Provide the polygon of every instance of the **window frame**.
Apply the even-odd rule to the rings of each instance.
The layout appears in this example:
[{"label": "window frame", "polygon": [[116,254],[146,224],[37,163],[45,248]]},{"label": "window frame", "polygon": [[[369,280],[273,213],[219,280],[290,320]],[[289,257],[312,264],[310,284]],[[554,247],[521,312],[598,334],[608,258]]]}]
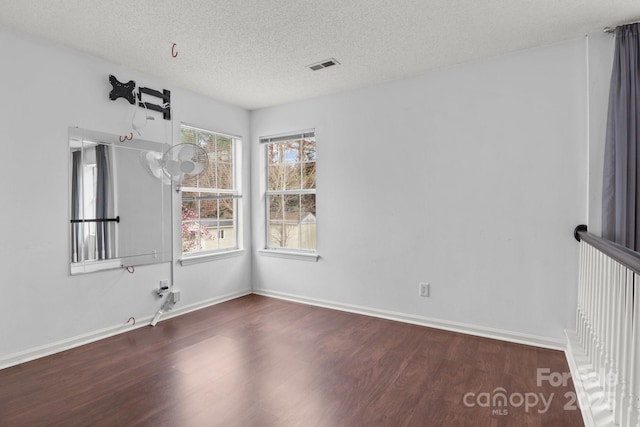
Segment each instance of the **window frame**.
[{"label": "window frame", "polygon": [[[291,132],[275,135],[259,137],[259,145],[265,145],[262,152],[263,158],[262,162],[264,169],[264,203],[265,239],[263,249],[258,251],[261,255],[314,261],[318,261],[317,230],[317,177],[314,181],[313,188],[303,188],[302,181],[299,189],[288,189],[270,190],[269,159],[269,147],[273,144],[304,140],[305,139],[313,139],[315,151],[314,160],[315,165],[317,165],[317,142],[315,129],[310,129],[302,131]],[[294,248],[283,246],[271,246],[271,237],[270,198],[273,196],[296,196],[303,197],[310,194],[315,197],[315,244],[313,249],[307,248]],[[300,217],[298,221],[301,225],[304,219]],[[285,221],[283,218],[283,225]]]},{"label": "window frame", "polygon": [[[188,252],[184,252],[182,231],[180,234],[180,250],[181,256],[180,261],[181,265],[185,265],[238,255],[244,253],[242,242],[242,181],[241,177],[242,161],[242,137],[186,124],[180,123],[180,140],[182,144],[183,129],[196,130],[196,138],[198,132],[202,132],[231,140],[232,162],[232,184],[231,189],[227,189],[208,187],[193,187],[181,185],[179,189],[180,195],[180,211],[182,216],[184,201],[194,201],[193,197],[184,198],[185,193],[201,193],[195,200],[210,200],[233,199],[233,214],[232,225],[235,241],[235,245],[223,248],[207,249]],[[224,229],[220,227],[220,219],[218,216],[218,227],[213,232],[217,241],[219,238],[219,232]],[[218,160],[209,159],[209,168]],[[181,231],[185,221],[180,217],[180,224]],[[202,195],[210,193],[209,197]],[[206,153],[211,156],[211,152]]]}]

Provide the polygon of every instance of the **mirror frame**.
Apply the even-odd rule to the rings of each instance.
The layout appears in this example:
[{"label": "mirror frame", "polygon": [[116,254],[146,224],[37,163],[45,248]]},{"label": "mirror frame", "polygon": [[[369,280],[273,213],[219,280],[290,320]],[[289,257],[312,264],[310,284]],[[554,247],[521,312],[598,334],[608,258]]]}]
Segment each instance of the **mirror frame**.
[{"label": "mirror frame", "polygon": [[[172,242],[173,229],[172,225],[173,193],[171,183],[160,176],[154,176],[150,170],[145,170],[142,153],[151,152],[162,154],[169,148],[169,144],[135,138],[123,140],[120,136],[102,132],[74,127],[69,127],[68,138],[69,160],[68,171],[69,175],[68,184],[69,193],[68,204],[68,225],[70,274],[74,275],[114,269],[169,262],[173,259]],[[110,147],[114,154],[109,170],[112,174],[113,196],[118,210],[130,211],[126,218],[121,218],[116,212],[107,222],[114,223],[113,232],[115,257],[107,259],[81,259],[74,262],[74,253],[85,252],[84,247],[75,252],[76,242],[82,240],[81,245],[85,244],[85,238],[74,238],[74,232],[77,228],[77,223],[100,222],[93,219],[74,219],[73,210],[73,151],[86,149],[87,141],[92,145],[103,144]],[[141,179],[125,181],[128,176],[122,176],[116,157],[120,157],[124,152],[117,149],[132,150],[137,153],[136,165],[141,169],[132,170],[130,164],[133,160],[128,158],[127,165],[131,171],[131,176],[147,177],[157,181],[158,197],[153,199],[154,191],[146,191],[146,188],[138,188],[135,194],[136,185],[148,185],[148,181]],[[160,234],[158,249],[149,250],[145,247],[142,252],[122,253],[121,242],[142,246],[151,234]],[[142,215],[134,215],[131,222],[132,213],[141,212],[131,206],[132,202],[144,199],[153,198],[147,208],[142,210]],[[152,216],[153,205],[160,207],[158,216]],[[129,195],[128,200],[120,200],[124,194]],[[85,165],[83,153],[81,163]]]}]

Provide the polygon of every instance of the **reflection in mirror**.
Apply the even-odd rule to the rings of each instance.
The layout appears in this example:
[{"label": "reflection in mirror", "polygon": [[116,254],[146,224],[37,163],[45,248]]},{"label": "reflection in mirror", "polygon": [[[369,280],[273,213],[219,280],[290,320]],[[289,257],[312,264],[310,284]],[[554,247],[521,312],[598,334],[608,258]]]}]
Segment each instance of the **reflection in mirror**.
[{"label": "reflection in mirror", "polygon": [[170,145],[137,139],[121,142],[118,136],[75,128],[69,128],[70,166],[70,249],[71,273],[76,274],[108,269],[171,261],[171,182],[164,177],[157,161]]}]

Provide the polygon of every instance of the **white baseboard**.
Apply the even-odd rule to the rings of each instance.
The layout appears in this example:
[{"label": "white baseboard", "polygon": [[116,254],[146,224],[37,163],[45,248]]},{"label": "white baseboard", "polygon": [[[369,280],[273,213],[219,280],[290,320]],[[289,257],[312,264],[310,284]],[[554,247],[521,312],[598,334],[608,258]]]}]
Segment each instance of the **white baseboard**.
[{"label": "white baseboard", "polygon": [[[142,318],[136,319],[136,325],[127,324],[109,327],[48,344],[20,352],[7,355],[0,358],[0,369],[6,368],[57,353],[93,342],[149,325],[153,317],[153,315]],[[241,297],[253,293],[250,289],[243,290],[231,293],[182,307],[178,306],[164,314],[159,320],[162,321],[185,314],[210,306]]]},{"label": "white baseboard", "polygon": [[576,392],[579,405],[581,409],[585,427],[615,427],[612,411],[608,407],[604,401],[604,394],[603,390],[600,386],[597,376],[583,349],[575,332],[571,331],[565,331],[567,338],[567,348],[565,352]]},{"label": "white baseboard", "polygon": [[564,351],[566,347],[565,341],[502,330],[477,326],[461,323],[441,320],[408,314],[331,301],[312,298],[269,290],[253,288],[253,293],[265,296],[311,305],[380,318],[418,325],[455,332],[521,344],[550,349]]},{"label": "white baseboard", "polygon": [[[175,308],[163,314],[159,322],[166,320],[214,305],[252,294],[252,290],[248,288],[247,289],[227,294],[207,300],[206,300],[176,309]],[[150,322],[153,316],[150,316],[148,320]]]},{"label": "white baseboard", "polygon": [[[418,325],[510,342],[557,350],[565,350],[566,346],[564,341],[507,331],[436,319],[355,305],[347,304],[261,289],[246,289],[182,307],[177,307],[164,314],[160,320],[162,321],[253,293],[260,295],[316,306]],[[153,317],[153,315],[137,319],[136,326],[124,324],[98,330],[20,352],[0,357],[0,370],[9,367],[70,349],[149,325]]]}]

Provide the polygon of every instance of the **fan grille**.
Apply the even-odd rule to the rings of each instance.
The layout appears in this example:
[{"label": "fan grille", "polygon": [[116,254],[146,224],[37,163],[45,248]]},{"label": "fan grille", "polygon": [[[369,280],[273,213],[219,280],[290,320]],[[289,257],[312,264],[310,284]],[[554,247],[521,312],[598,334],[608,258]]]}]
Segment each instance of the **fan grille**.
[{"label": "fan grille", "polygon": [[203,181],[209,181],[211,174],[211,169],[209,166],[209,158],[207,152],[201,147],[195,144],[187,143],[183,143],[171,147],[165,154],[163,158],[163,171],[174,180],[177,180],[182,186],[195,187],[199,185]]}]

